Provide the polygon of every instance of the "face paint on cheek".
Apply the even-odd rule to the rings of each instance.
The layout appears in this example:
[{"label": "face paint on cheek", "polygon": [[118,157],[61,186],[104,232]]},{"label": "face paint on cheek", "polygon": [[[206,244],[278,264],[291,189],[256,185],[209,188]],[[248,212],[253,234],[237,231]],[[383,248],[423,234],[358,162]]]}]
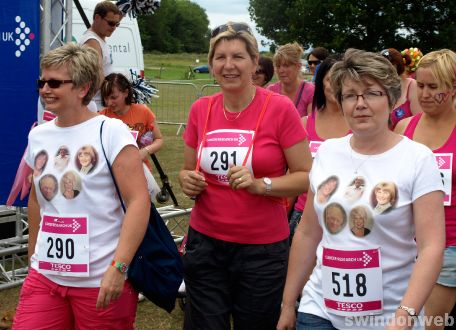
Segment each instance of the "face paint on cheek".
[{"label": "face paint on cheek", "polygon": [[438,93],[434,96],[434,100],[439,104],[445,103],[448,98],[449,94],[450,93],[445,93],[441,92],[443,93]]}]

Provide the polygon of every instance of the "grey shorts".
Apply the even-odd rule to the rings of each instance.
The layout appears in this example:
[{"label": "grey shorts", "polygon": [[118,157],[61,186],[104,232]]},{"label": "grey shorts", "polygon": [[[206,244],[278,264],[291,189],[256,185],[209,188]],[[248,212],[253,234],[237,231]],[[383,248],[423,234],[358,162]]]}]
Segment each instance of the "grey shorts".
[{"label": "grey shorts", "polygon": [[444,259],[443,266],[441,272],[437,281],[438,284],[448,287],[456,287],[456,246],[450,246],[445,249],[444,254]]}]

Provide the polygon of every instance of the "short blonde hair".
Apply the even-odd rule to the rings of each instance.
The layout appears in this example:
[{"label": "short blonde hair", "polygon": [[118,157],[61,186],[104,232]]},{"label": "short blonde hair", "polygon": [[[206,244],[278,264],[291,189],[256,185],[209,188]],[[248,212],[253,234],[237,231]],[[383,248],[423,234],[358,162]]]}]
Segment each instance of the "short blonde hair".
[{"label": "short blonde hair", "polygon": [[51,51],[42,58],[41,63],[41,70],[52,68],[57,69],[62,68],[66,68],[74,87],[82,87],[89,84],[89,89],[82,101],[82,105],[88,105],[91,100],[99,88],[101,84],[102,71],[97,51],[88,46],[83,46],[71,43],[69,43]]},{"label": "short blonde hair", "polygon": [[293,43],[288,43],[279,47],[275,53],[273,57],[274,66],[278,67],[277,66],[281,64],[301,64],[301,60],[303,53],[303,48],[296,42]]},{"label": "short blonde hair", "polygon": [[451,50],[447,49],[443,49],[434,51],[424,55],[418,63],[417,71],[421,68],[429,68],[439,83],[439,87],[444,87],[448,89],[451,89],[456,86],[456,53]]},{"label": "short blonde hair", "polygon": [[375,194],[380,190],[384,190],[390,193],[390,204],[393,205],[395,204],[397,196],[397,189],[396,185],[392,182],[380,182],[375,186],[373,190],[372,199],[373,205],[377,205],[377,202]]},{"label": "short blonde hair", "polygon": [[[226,26],[226,30],[222,31],[211,38],[208,56],[208,62],[211,67],[212,63],[215,52],[215,49],[218,43],[222,40],[231,40],[238,39],[244,42],[246,46],[246,49],[252,60],[255,60],[259,58],[259,54],[258,45],[256,38],[254,37],[248,24],[240,22],[233,22],[229,21],[224,25],[220,26],[213,30],[214,31],[221,28]],[[246,30],[235,31],[232,26],[235,25],[246,25]]]}]

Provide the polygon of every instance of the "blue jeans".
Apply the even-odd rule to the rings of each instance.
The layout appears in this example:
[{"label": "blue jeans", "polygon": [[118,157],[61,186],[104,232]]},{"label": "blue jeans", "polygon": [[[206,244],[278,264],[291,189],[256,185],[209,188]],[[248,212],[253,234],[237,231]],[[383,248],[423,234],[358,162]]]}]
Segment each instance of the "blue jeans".
[{"label": "blue jeans", "polygon": [[296,325],[296,330],[337,330],[332,324],[329,320],[323,318],[312,314],[299,312],[298,313]]}]

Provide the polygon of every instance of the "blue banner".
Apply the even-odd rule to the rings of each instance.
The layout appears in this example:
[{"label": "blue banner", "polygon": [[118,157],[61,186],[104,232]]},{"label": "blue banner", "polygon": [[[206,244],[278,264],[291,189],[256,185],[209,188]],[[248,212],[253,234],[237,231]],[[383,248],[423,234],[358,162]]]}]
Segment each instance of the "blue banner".
[{"label": "blue banner", "polygon": [[[14,180],[17,169],[27,144],[27,136],[31,126],[36,119],[38,95],[36,85],[36,80],[39,76],[39,59],[40,9],[38,0],[16,0],[12,1],[2,1],[0,9],[0,99],[2,103],[0,107],[0,146],[0,205],[5,204]],[[17,199],[14,205],[24,205],[25,201]]]}]

